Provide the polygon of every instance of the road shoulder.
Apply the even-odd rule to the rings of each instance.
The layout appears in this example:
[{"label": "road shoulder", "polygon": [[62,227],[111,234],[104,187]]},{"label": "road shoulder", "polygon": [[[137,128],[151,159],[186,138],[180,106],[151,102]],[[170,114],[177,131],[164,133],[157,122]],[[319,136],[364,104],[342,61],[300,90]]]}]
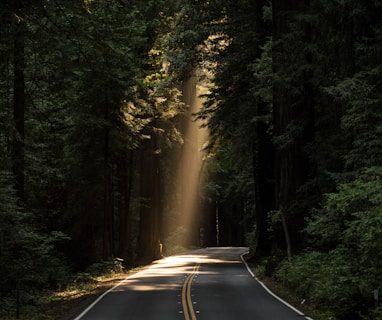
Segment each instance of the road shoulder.
[{"label": "road shoulder", "polygon": [[271,295],[278,300],[301,316],[307,320],[314,320],[306,314],[310,314],[312,312],[311,308],[303,303],[304,300],[301,300],[301,302],[296,301],[296,298],[292,298],[289,294],[285,293],[284,291],[275,280],[270,277],[262,276],[261,277],[256,274],[254,265],[249,263],[245,260],[245,256],[249,253],[241,254],[241,259],[246,267],[251,276]]}]

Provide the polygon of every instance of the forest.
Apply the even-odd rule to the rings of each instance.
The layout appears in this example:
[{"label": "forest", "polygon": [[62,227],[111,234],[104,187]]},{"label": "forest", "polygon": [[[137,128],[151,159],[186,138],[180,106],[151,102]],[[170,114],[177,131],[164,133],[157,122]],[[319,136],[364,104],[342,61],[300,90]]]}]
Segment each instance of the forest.
[{"label": "forest", "polygon": [[[382,283],[382,37],[382,2],[375,0],[208,0],[6,0],[0,2],[0,279],[0,315],[13,312],[19,285],[22,303],[28,303],[43,290],[61,288],[74,274],[96,267],[122,265],[126,268],[150,262],[179,247],[222,246],[250,246],[252,262],[264,264],[264,272],[320,312],[322,319],[382,319],[382,309],[378,304],[378,290]],[[192,145],[197,137],[191,130],[209,132],[200,145]]]}]

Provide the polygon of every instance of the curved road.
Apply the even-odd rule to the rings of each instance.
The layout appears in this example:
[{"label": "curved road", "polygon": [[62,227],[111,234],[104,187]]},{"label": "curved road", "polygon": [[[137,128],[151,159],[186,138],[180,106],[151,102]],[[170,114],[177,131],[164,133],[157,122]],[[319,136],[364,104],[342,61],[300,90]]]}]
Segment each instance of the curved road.
[{"label": "curved road", "polygon": [[304,315],[298,311],[293,309],[268,292],[263,285],[254,279],[241,259],[241,255],[247,252],[247,248],[218,247],[195,250],[183,255],[174,256],[160,260],[144,270],[129,277],[100,297],[77,317],[73,320],[151,320],[215,320],[247,319],[260,320],[290,320],[305,319]]}]

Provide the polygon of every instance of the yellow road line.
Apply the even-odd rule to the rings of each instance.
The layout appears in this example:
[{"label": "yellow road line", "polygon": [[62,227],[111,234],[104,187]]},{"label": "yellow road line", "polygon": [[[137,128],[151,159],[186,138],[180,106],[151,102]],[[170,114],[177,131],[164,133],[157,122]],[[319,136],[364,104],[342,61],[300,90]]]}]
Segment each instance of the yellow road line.
[{"label": "yellow road line", "polygon": [[182,292],[182,303],[184,315],[186,320],[196,320],[196,315],[194,310],[192,301],[191,296],[191,290],[192,282],[198,270],[200,265],[196,264],[193,269],[193,270],[188,276],[185,281],[183,285]]}]

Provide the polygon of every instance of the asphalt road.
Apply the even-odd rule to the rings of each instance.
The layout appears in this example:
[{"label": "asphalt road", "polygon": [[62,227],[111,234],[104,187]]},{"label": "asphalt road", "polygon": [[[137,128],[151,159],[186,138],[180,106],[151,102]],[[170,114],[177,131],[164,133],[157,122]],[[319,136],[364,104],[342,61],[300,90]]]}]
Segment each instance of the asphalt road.
[{"label": "asphalt road", "polygon": [[246,252],[247,248],[218,248],[196,250],[183,255],[175,256],[160,260],[144,270],[127,278],[117,286],[107,292],[80,314],[75,320],[180,320],[233,320],[291,320],[304,319],[303,314],[291,308],[267,291],[262,284],[255,280],[241,259],[241,255]]}]

